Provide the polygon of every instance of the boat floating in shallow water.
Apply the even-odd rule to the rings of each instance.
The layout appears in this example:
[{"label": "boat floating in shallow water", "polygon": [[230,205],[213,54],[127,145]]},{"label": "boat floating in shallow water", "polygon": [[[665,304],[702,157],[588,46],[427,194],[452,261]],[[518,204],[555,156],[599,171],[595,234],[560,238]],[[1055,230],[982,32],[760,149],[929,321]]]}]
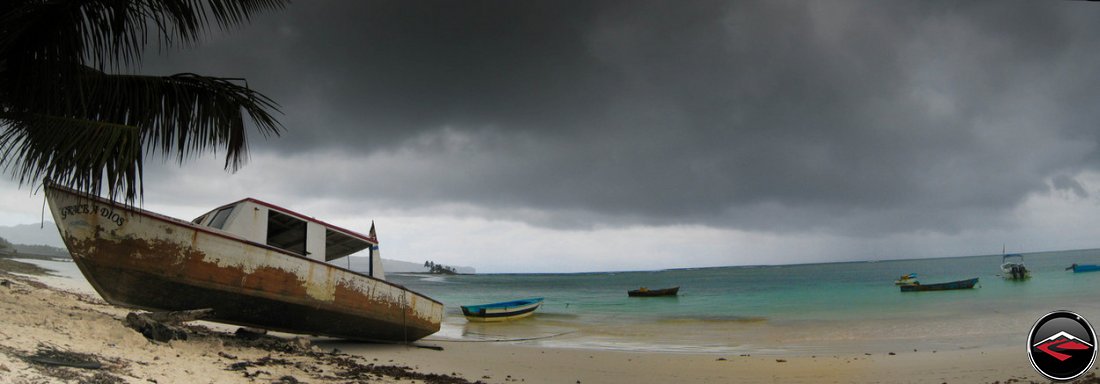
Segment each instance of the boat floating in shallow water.
[{"label": "boat floating in shallow water", "polygon": [[[362,235],[250,197],[218,208],[187,222],[46,183],[44,190],[57,226],[75,263],[94,288],[108,303],[162,312],[213,308],[212,321],[290,332],[369,341],[413,341],[439,331],[444,311],[443,303],[386,281],[372,224],[371,235]],[[326,263],[366,249],[370,252],[370,270],[365,274]]]},{"label": "boat floating in shallow water", "polygon": [[676,287],[659,289],[650,289],[643,287],[637,290],[628,290],[628,297],[647,297],[670,296],[675,296],[678,294],[679,286]]},{"label": "boat floating in shallow water", "polygon": [[464,315],[469,321],[484,322],[494,322],[512,320],[518,319],[530,316],[540,307],[544,299],[542,298],[531,298],[487,304],[465,306],[461,306]]},{"label": "boat floating in shallow water", "polygon": [[899,287],[901,292],[937,291],[950,290],[970,289],[974,288],[980,278],[975,277],[970,279],[950,282],[931,284],[917,284],[903,285]]},{"label": "boat floating in shallow water", "polygon": [[1004,254],[1002,257],[1002,262],[1001,269],[1003,278],[1011,280],[1024,280],[1030,278],[1030,272],[1024,264],[1022,254]]},{"label": "boat floating in shallow water", "polygon": [[1100,270],[1100,265],[1090,264],[1072,264],[1067,270],[1072,269],[1074,273],[1095,272]]}]

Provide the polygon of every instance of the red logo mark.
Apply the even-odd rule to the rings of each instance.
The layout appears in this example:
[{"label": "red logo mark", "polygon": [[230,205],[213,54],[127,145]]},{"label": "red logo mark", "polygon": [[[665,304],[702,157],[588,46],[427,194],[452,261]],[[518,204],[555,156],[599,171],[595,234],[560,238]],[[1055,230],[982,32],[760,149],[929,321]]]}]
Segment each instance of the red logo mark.
[{"label": "red logo mark", "polygon": [[1060,332],[1034,345],[1035,348],[1063,362],[1073,356],[1058,351],[1087,350],[1093,347],[1090,344],[1078,339],[1074,336],[1065,332]]}]

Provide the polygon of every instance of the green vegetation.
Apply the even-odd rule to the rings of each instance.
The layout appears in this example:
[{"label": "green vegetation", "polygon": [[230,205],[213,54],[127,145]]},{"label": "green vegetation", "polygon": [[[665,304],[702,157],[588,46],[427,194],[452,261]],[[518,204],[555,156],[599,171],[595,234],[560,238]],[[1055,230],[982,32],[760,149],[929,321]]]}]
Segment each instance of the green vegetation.
[{"label": "green vegetation", "polygon": [[284,7],[289,0],[167,0],[127,1],[83,0],[67,1],[7,0],[0,2],[0,168],[9,171],[23,185],[39,183],[43,177],[90,194],[99,194],[104,187],[110,198],[123,197],[130,203],[141,197],[143,158],[158,152],[163,158],[175,157],[181,165],[186,158],[210,151],[225,150],[225,169],[234,171],[243,165],[247,149],[245,114],[263,136],[279,135],[281,127],[271,114],[278,109],[271,99],[249,88],[243,80],[202,76],[190,72],[168,76],[145,76],[133,74],[150,39],[164,47],[193,45],[214,26],[224,30],[246,23],[254,13]]},{"label": "green vegetation", "polygon": [[445,274],[452,275],[457,274],[455,268],[435,263],[431,261],[426,261],[424,266],[429,269],[428,273],[435,274]]},{"label": "green vegetation", "polygon": [[0,236],[0,258],[5,257],[9,257],[29,259],[36,259],[51,260],[61,258],[67,258],[71,257],[67,250],[60,248],[44,245],[36,245],[14,244]]}]

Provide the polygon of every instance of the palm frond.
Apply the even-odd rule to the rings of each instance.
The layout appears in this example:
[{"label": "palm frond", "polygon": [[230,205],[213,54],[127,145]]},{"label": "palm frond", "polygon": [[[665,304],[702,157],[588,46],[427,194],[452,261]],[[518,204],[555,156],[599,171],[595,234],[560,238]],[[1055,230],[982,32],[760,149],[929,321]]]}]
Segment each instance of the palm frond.
[{"label": "palm frond", "polygon": [[136,127],[91,120],[30,114],[16,115],[0,115],[0,128],[4,129],[0,135],[0,167],[18,179],[21,185],[35,183],[46,178],[88,193],[99,194],[106,186],[106,192],[111,198],[124,197],[127,202],[134,202],[141,194],[141,179],[143,160],[140,132]]},{"label": "palm frond", "polygon": [[245,115],[265,137],[280,134],[282,128],[269,111],[278,112],[277,105],[269,98],[245,86],[239,85],[230,80],[190,74],[179,74],[167,77],[135,76],[103,76],[100,85],[91,96],[100,104],[93,109],[112,112],[116,115],[105,118],[111,121],[118,121],[142,127],[142,141],[155,151],[159,150],[165,156],[175,153],[181,163],[191,154],[222,147],[226,149],[225,169],[236,171],[247,158],[247,133]]},{"label": "palm frond", "polygon": [[105,74],[88,68],[84,71],[78,82],[67,87],[63,83],[57,88],[26,89],[23,97],[33,103],[18,103],[22,112],[98,120],[129,126],[140,127],[143,143],[149,145],[152,153],[159,151],[166,156],[175,153],[181,163],[191,154],[204,152],[222,146],[226,149],[226,168],[235,171],[242,165],[247,156],[246,115],[260,133],[266,137],[280,134],[281,127],[271,113],[279,111],[277,105],[269,98],[232,80],[189,74],[179,74],[167,77]]},{"label": "palm frond", "polygon": [[83,63],[98,68],[120,65],[136,64],[151,35],[166,46],[195,43],[213,24],[223,29],[246,22],[257,12],[284,8],[289,0],[72,0],[66,1],[6,0],[0,9],[0,57],[32,59],[40,63],[51,62]]},{"label": "palm frond", "polygon": [[[39,176],[57,163],[43,162],[43,156],[33,152],[35,147],[59,149],[48,139],[44,145],[35,141],[50,137],[37,132],[44,128],[31,126],[41,122],[46,129],[62,126],[63,121],[99,121],[118,127],[136,127],[138,143],[147,148],[145,155],[151,155],[159,151],[165,158],[173,154],[181,164],[191,155],[222,148],[226,151],[225,169],[237,171],[247,159],[247,135],[246,116],[264,137],[280,134],[282,128],[271,113],[279,110],[272,100],[246,86],[238,85],[231,80],[188,74],[180,74],[166,77],[105,74],[86,67],[75,84],[60,84],[56,87],[27,88],[23,93],[26,102],[17,103],[15,113],[33,118],[16,121],[15,130],[0,143],[0,148],[10,145],[30,146],[33,155],[14,153],[25,161],[18,173],[23,176]],[[50,177],[61,184],[66,179],[50,172]],[[71,185],[78,189],[92,184]],[[136,159],[127,159],[134,163],[141,169]],[[139,180],[126,180],[131,185]],[[102,129],[92,131],[103,133]]]},{"label": "palm frond", "polygon": [[181,163],[191,154],[226,148],[226,169],[236,171],[247,157],[246,119],[266,136],[279,134],[281,127],[270,113],[279,111],[272,100],[235,80],[185,74],[163,77],[104,74],[105,69],[137,64],[151,36],[166,45],[189,44],[197,41],[211,26],[225,28],[246,22],[257,12],[285,7],[289,0],[0,0],[0,155],[0,167],[14,175],[24,185],[45,178],[95,195],[105,188],[112,198],[123,195],[129,203],[141,196],[141,178],[144,156],[159,152],[166,157],[176,155]]}]

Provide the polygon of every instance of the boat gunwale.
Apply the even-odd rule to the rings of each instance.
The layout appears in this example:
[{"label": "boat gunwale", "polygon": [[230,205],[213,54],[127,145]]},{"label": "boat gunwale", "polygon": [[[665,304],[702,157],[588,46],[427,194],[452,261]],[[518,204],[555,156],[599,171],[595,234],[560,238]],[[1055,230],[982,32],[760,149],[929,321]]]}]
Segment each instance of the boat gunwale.
[{"label": "boat gunwale", "polygon": [[[475,321],[482,321],[489,322],[516,319],[528,316],[541,307],[544,302],[544,298],[533,298],[486,304],[464,306],[460,306],[465,318]],[[503,305],[514,303],[525,303],[520,305],[511,307]],[[491,313],[487,310],[499,310]]]},{"label": "boat gunwale", "polygon": [[[464,309],[500,309],[519,308],[535,304],[540,304],[544,302],[544,298],[532,298],[528,299],[522,299],[503,302],[473,305],[459,306]],[[512,304],[515,303],[522,303],[514,306],[508,306],[508,304]]]},{"label": "boat gunwale", "polygon": [[[350,273],[354,275],[386,284],[414,294],[439,305],[446,306],[442,302],[408,288],[402,285],[368,275],[333,264],[313,259],[276,247],[251,241],[230,232],[215,230],[187,221],[143,209],[133,205],[119,203],[102,197],[81,192],[52,183],[47,182],[44,186],[47,194],[52,189],[79,197],[102,202],[116,208],[127,210],[132,214],[136,214],[176,225],[181,225],[197,231],[273,251],[310,262]],[[238,202],[219,207],[219,208],[240,203]],[[51,211],[54,209],[51,204]]]},{"label": "boat gunwale", "polygon": [[901,292],[923,292],[934,291],[957,290],[974,289],[979,282],[980,277],[974,277],[961,280],[929,284],[911,284],[898,286]]}]

